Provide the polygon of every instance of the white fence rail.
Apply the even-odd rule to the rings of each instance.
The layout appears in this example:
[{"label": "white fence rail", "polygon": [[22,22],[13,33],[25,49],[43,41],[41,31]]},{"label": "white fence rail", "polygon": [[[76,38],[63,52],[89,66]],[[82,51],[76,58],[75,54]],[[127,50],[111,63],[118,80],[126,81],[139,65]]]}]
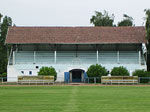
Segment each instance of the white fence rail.
[{"label": "white fence rail", "polygon": [[10,63],[11,65],[13,61],[13,64],[24,64],[28,63],[35,64],[40,64],[45,63],[43,64],[55,63],[62,64],[69,63],[88,63],[93,64],[97,63],[104,64],[110,63],[109,64],[145,64],[145,60],[143,54],[142,55],[140,51],[13,51],[13,52],[10,56]]}]

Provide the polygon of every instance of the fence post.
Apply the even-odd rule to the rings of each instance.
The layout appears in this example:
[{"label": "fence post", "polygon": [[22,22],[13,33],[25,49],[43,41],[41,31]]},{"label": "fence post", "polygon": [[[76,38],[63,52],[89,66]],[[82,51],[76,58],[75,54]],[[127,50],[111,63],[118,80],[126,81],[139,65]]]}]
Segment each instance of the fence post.
[{"label": "fence post", "polygon": [[140,76],[139,78],[139,85],[140,83]]},{"label": "fence post", "polygon": [[96,85],[96,77],[94,77],[94,82]]},{"label": "fence post", "polygon": [[88,85],[89,83],[89,77],[88,79]]},{"label": "fence post", "polygon": [[3,83],[3,76],[2,78],[2,85]]}]

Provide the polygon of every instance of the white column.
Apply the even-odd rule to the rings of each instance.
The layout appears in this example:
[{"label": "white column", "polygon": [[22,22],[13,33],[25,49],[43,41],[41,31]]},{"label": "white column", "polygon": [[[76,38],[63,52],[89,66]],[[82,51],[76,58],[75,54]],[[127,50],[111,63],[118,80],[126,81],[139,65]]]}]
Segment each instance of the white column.
[{"label": "white column", "polygon": [[96,55],[97,53],[97,64],[99,62],[98,55],[98,49]]},{"label": "white column", "polygon": [[72,82],[72,72],[69,72],[70,78],[70,82]]},{"label": "white column", "polygon": [[57,53],[55,49],[54,54],[54,62],[56,65],[57,59]]},{"label": "white column", "polygon": [[13,66],[15,63],[15,51],[13,51]]},{"label": "white column", "polygon": [[141,51],[139,51],[139,63],[141,66]]},{"label": "white column", "polygon": [[34,51],[34,63],[36,63],[36,51]]},{"label": "white column", "polygon": [[118,58],[120,58],[119,54],[120,55],[119,51],[117,51],[117,63],[119,64],[120,59]]}]

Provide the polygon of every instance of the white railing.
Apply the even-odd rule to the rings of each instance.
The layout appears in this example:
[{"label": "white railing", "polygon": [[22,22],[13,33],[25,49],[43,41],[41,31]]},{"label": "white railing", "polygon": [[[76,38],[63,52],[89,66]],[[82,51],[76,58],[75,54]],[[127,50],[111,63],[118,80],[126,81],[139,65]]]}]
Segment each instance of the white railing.
[{"label": "white railing", "polygon": [[[55,63],[60,64],[73,63],[71,64],[78,63],[88,63],[93,64],[97,63],[102,64],[139,64],[143,63],[145,64],[143,56],[143,54],[137,51],[54,51],[18,51],[14,51],[13,54],[13,56],[10,55],[9,59],[12,59],[14,63],[12,64],[24,64],[29,63],[34,64],[32,63],[42,64],[46,64]],[[9,63],[10,65],[10,62]]]}]

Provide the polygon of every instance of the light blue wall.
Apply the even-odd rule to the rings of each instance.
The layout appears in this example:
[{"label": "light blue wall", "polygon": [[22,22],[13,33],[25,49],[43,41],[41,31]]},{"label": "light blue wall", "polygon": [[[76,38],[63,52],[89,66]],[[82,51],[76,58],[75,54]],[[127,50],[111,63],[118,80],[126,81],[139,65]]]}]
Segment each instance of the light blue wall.
[{"label": "light blue wall", "polygon": [[[17,70],[20,75],[29,75],[29,72],[32,71],[32,75],[37,75],[38,72],[41,67],[46,66],[53,66],[56,70],[58,75],[58,79],[60,80],[64,80],[64,72],[68,72],[72,69],[82,69],[86,71],[90,65],[98,63],[105,67],[106,69],[110,71],[114,67],[122,66],[126,67],[129,71],[131,74],[134,70],[139,69],[146,69],[146,67],[143,52],[142,54],[141,44],[128,44],[130,45],[124,44],[119,45],[113,44],[108,44],[110,45],[104,44],[106,45],[97,45],[99,46],[93,45],[57,45],[57,50],[56,50],[54,45],[21,45],[17,47],[19,48],[13,48],[16,50],[11,53],[15,56],[11,55],[11,60],[12,66]],[[40,68],[36,68],[37,65]],[[21,72],[23,71],[24,73]]]}]

